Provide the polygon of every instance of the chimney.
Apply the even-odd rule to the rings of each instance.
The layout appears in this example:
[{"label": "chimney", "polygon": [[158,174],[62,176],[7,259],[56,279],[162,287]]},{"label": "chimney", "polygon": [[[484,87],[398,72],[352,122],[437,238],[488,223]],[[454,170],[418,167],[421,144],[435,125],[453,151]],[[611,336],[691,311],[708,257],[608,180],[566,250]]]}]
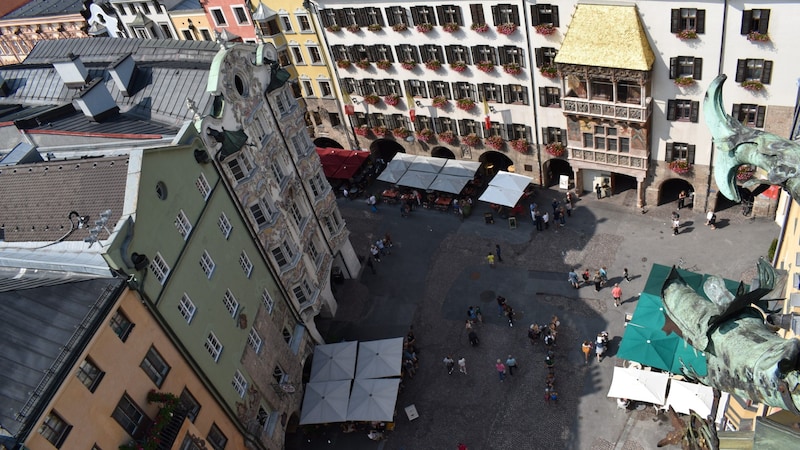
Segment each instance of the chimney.
[{"label": "chimney", "polygon": [[78,56],[71,53],[67,55],[67,57],[56,60],[52,63],[65,85],[69,88],[80,88],[88,81],[88,71]]},{"label": "chimney", "polygon": [[122,56],[110,64],[107,69],[114,81],[116,85],[125,97],[127,97],[133,94],[131,89],[134,76],[136,73],[136,64],[130,53]]},{"label": "chimney", "polygon": [[8,95],[9,91],[8,85],[7,84],[3,76],[1,74],[0,77],[0,96],[4,97]]},{"label": "chimney", "polygon": [[86,117],[95,122],[99,122],[118,113],[119,109],[110,93],[106,87],[102,82],[102,78],[94,78],[74,99]]}]

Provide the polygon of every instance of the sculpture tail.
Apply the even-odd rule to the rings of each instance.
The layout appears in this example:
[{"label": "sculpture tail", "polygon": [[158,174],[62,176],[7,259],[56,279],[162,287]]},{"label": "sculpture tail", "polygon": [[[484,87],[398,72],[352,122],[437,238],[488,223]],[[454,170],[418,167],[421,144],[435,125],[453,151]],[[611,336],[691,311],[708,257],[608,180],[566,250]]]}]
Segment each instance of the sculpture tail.
[{"label": "sculpture tail", "polygon": [[727,77],[723,74],[714,79],[709,86],[704,99],[703,110],[706,122],[712,135],[716,148],[714,167],[714,175],[720,191],[725,197],[737,202],[741,201],[735,180],[736,172],[739,166],[743,164],[737,157],[735,149],[736,144],[735,139],[745,131],[744,126],[725,112],[722,96],[722,87]]}]

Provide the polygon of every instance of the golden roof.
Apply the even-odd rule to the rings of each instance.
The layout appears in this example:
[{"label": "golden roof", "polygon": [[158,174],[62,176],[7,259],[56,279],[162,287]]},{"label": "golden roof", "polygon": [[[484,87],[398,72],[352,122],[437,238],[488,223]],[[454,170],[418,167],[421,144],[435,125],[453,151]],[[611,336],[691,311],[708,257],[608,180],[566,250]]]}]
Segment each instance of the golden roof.
[{"label": "golden roof", "polygon": [[619,6],[584,4],[578,4],[563,41],[555,59],[555,63],[561,63],[649,71],[655,58],[635,6]]}]

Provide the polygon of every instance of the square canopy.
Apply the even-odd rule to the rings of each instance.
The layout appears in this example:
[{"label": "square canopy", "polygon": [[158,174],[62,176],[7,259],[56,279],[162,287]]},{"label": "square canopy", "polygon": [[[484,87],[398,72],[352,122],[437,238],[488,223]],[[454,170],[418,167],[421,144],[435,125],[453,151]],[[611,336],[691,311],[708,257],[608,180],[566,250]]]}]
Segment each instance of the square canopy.
[{"label": "square canopy", "polygon": [[401,374],[401,370],[403,347],[403,337],[394,338],[372,341],[360,342],[359,346],[355,377],[358,379],[363,378],[379,378],[399,376]]},{"label": "square canopy", "polygon": [[529,184],[533,182],[533,179],[527,176],[503,171],[499,171],[490,182],[488,186],[495,186],[508,189],[518,190],[522,194]]},{"label": "square canopy", "polygon": [[427,189],[456,194],[460,194],[468,182],[472,180],[472,176],[466,177],[462,176],[448,175],[439,173]]},{"label": "square canopy", "polygon": [[413,170],[409,170],[395,183],[398,185],[427,190],[433,182],[437,175],[436,173],[415,171]]},{"label": "square canopy", "polygon": [[306,384],[300,419],[300,424],[316,424],[338,422],[342,422],[346,421],[350,390],[352,380],[341,380],[339,381],[311,382]]},{"label": "square canopy", "polygon": [[390,379],[358,379],[354,381],[347,412],[347,421],[377,421],[390,422],[394,421],[394,411],[398,395],[400,379],[396,378]]},{"label": "square canopy", "polygon": [[317,345],[314,350],[310,378],[311,382],[325,381],[348,380],[354,377],[356,361],[357,345],[357,341],[350,341],[331,344]]},{"label": "square canopy", "polygon": [[443,168],[441,169],[440,174],[462,176],[472,178],[482,164],[474,161],[468,161],[451,159],[447,159]]},{"label": "square canopy", "polygon": [[666,400],[666,392],[669,379],[669,374],[662,372],[649,371],[632,368],[614,367],[612,383],[607,396],[612,397],[645,402],[660,406],[664,404]]},{"label": "square canopy", "polygon": [[440,172],[442,168],[449,159],[443,158],[422,156],[418,156],[410,163],[409,170],[412,171],[427,172],[436,174]]},{"label": "square canopy", "polygon": [[672,406],[675,411],[682,414],[689,414],[693,410],[699,415],[704,418],[710,415],[714,397],[712,388],[701,384],[686,382],[672,379],[670,383],[670,387],[665,408]]},{"label": "square canopy", "polygon": [[481,201],[497,204],[513,208],[522,196],[523,192],[522,190],[512,189],[496,186],[489,185],[479,199]]},{"label": "square canopy", "polygon": [[397,183],[407,171],[412,161],[416,160],[416,156],[403,153],[397,153],[380,174],[377,179],[381,181],[392,183]]}]

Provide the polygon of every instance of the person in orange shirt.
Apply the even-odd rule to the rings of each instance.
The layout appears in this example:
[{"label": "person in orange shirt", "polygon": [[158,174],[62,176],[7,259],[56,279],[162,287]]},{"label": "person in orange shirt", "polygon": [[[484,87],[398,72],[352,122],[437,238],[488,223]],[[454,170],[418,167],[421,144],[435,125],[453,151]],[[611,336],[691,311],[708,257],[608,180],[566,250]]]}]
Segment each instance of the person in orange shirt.
[{"label": "person in orange shirt", "polygon": [[612,289],[612,296],[614,300],[615,306],[616,307],[620,306],[621,302],[622,290],[618,283],[615,283],[614,287]]}]

